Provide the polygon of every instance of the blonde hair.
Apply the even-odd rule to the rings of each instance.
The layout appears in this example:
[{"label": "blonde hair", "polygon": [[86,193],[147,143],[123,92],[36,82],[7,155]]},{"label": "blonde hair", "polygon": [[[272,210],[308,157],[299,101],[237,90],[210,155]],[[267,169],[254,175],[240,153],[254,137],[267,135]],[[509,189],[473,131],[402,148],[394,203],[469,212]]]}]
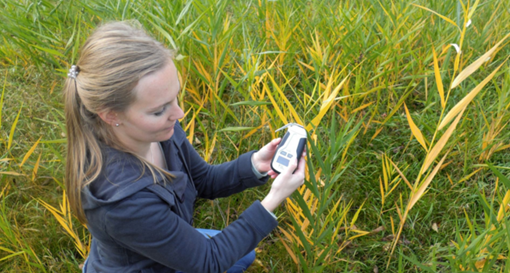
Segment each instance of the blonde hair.
[{"label": "blonde hair", "polygon": [[107,110],[122,112],[126,110],[136,98],[135,87],[140,79],[146,75],[161,69],[173,59],[173,52],[169,50],[142,30],[136,21],[106,23],[95,30],[82,47],[80,56],[76,64],[79,72],[75,78],[68,77],[65,82],[64,91],[65,115],[67,130],[67,158],[65,182],[71,209],[82,223],[87,223],[81,201],[81,190],[98,177],[103,168],[103,154],[100,146],[105,144],[118,150],[132,154],[140,160],[143,170],[147,167],[156,180],[155,172],[168,178],[172,177],[169,173],[130,151],[119,142],[113,132],[111,127],[98,116],[99,112]]}]

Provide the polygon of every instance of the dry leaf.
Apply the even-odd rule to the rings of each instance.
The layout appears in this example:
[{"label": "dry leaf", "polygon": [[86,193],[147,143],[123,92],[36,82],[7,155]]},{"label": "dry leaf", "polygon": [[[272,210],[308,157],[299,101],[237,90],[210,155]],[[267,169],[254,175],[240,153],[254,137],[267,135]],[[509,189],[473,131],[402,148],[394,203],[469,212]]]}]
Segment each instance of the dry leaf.
[{"label": "dry leaf", "polygon": [[371,233],[377,233],[382,231],[385,230],[384,226],[381,226],[371,231]]},{"label": "dry leaf", "polygon": [[475,266],[478,270],[483,269],[486,262],[486,259],[484,259],[477,261],[475,264]]},{"label": "dry leaf", "polygon": [[438,232],[438,227],[437,223],[433,223],[432,228],[434,231]]},{"label": "dry leaf", "polygon": [[393,241],[393,240],[395,236],[391,234],[387,236],[382,238],[382,241]]}]

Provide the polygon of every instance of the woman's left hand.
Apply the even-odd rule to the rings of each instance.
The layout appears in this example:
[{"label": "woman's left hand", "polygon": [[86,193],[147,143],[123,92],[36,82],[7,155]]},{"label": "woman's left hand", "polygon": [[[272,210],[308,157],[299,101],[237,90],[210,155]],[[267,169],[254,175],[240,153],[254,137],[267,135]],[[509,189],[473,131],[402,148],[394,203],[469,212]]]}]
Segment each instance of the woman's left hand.
[{"label": "woman's left hand", "polygon": [[257,152],[252,155],[252,161],[255,168],[261,173],[267,172],[271,178],[275,178],[279,175],[271,169],[271,162],[276,150],[278,145],[281,141],[281,137],[276,139],[274,139],[263,147]]}]

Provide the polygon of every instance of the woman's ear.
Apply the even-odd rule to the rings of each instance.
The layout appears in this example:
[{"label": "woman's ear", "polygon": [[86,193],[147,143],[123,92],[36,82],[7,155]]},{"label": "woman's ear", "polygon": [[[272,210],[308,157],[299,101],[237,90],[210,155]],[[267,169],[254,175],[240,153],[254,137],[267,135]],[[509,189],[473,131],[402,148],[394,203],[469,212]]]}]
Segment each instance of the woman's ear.
[{"label": "woman's ear", "polygon": [[121,123],[116,112],[111,110],[103,110],[105,111],[98,112],[98,116],[106,123],[112,126],[117,126]]}]

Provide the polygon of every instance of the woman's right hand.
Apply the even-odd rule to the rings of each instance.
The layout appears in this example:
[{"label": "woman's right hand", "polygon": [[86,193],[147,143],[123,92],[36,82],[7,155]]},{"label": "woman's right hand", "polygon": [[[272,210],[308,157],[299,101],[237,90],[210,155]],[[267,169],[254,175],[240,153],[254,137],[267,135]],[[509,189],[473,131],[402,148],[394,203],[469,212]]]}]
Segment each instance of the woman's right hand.
[{"label": "woman's right hand", "polygon": [[[264,199],[261,203],[267,210],[272,212],[277,207],[299,187],[304,184],[305,172],[305,167],[306,163],[305,156],[306,152],[303,153],[298,166],[296,158],[291,160],[288,167],[282,173],[277,176],[272,185],[269,193]],[[293,173],[294,169],[296,171]]]}]

